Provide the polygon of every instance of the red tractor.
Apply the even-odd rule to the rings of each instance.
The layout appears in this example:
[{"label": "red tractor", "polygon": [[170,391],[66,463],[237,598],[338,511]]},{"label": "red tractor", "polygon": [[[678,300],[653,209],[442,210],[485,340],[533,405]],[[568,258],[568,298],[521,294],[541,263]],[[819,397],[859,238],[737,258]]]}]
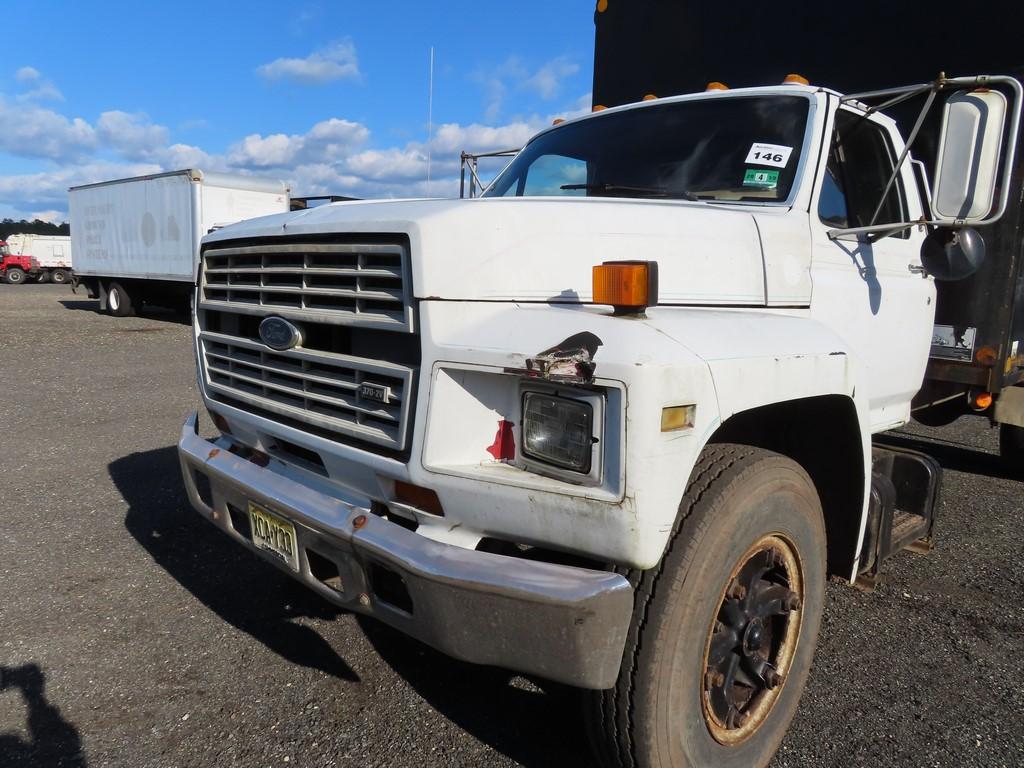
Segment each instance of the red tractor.
[{"label": "red tractor", "polygon": [[38,265],[31,256],[11,254],[6,241],[0,241],[0,279],[9,284],[20,284],[25,282],[27,275],[36,273],[39,269]]}]

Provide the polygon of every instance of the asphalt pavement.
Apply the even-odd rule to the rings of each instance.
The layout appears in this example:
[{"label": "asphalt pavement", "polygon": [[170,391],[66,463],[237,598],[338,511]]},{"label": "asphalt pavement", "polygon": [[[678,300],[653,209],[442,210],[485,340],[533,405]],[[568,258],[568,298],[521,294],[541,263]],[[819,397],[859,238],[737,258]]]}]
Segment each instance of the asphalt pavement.
[{"label": "asphalt pavement", "polygon": [[[191,511],[183,492],[174,445],[186,414],[199,407],[187,318],[155,311],[136,318],[113,319],[63,285],[0,285],[0,625],[0,767],[128,766],[589,766],[575,691],[455,661],[368,619],[341,612],[229,541]],[[908,426],[897,437],[936,456],[946,469],[937,548],[928,555],[901,554],[888,563],[882,585],[871,594],[830,583],[817,660],[796,719],[774,766],[1024,766],[1024,602],[1023,487],[996,460],[996,432],[978,418],[937,430]]]}]

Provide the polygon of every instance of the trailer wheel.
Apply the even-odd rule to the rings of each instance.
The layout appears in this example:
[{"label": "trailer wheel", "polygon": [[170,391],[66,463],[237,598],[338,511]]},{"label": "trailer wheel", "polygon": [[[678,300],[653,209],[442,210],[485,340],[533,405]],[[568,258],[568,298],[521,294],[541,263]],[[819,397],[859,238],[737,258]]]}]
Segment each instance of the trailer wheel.
[{"label": "trailer wheel", "polygon": [[636,588],[634,610],[618,681],[612,690],[589,693],[588,727],[602,762],[616,768],[718,766],[736,768],[768,765],[790,724],[808,676],[819,629],[824,598],[826,538],[820,502],[812,482],[801,467],[786,457],[758,448],[728,444],[709,445],[696,466],[679,507],[676,526],[660,565],[648,571],[625,573]]},{"label": "trailer wheel", "polygon": [[107,287],[107,301],[108,311],[113,315],[119,317],[129,316],[134,314],[134,309],[131,296],[128,292],[120,283],[114,282],[110,282]]},{"label": "trailer wheel", "polygon": [[50,272],[49,275],[51,281],[56,284],[63,284],[68,282],[68,275],[66,271],[62,269],[55,269]]},{"label": "trailer wheel", "polygon": [[25,282],[26,274],[20,267],[8,267],[5,273],[5,282],[9,284],[20,284]]},{"label": "trailer wheel", "polygon": [[1000,426],[999,442],[1000,454],[1006,465],[1019,474],[1024,475],[1024,428],[1009,424],[1003,423]]}]

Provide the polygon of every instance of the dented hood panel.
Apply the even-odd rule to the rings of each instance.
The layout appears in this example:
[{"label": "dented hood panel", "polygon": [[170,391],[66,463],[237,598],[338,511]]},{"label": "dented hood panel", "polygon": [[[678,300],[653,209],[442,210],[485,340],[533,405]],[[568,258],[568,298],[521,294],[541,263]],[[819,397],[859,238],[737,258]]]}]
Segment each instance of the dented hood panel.
[{"label": "dented hood panel", "polygon": [[487,198],[470,200],[412,200],[344,202],[295,213],[261,218],[224,228],[207,237],[204,242],[247,237],[336,233],[405,233],[411,238],[413,289],[418,298],[576,302],[591,301],[591,267],[607,260],[653,260],[659,262],[660,303],[731,305],[764,305],[765,276],[760,243],[753,217],[743,211],[716,208],[703,203],[595,198]]}]

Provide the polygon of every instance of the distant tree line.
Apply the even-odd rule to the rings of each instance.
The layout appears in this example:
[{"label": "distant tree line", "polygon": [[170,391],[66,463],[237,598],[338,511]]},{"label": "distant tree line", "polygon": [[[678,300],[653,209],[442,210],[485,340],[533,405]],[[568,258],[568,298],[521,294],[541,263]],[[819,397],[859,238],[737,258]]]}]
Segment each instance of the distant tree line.
[{"label": "distant tree line", "polygon": [[16,221],[10,218],[4,218],[0,223],[0,240],[5,240],[10,234],[22,233],[52,235],[70,235],[70,224],[65,222],[58,225],[38,219],[32,221],[24,220]]}]

